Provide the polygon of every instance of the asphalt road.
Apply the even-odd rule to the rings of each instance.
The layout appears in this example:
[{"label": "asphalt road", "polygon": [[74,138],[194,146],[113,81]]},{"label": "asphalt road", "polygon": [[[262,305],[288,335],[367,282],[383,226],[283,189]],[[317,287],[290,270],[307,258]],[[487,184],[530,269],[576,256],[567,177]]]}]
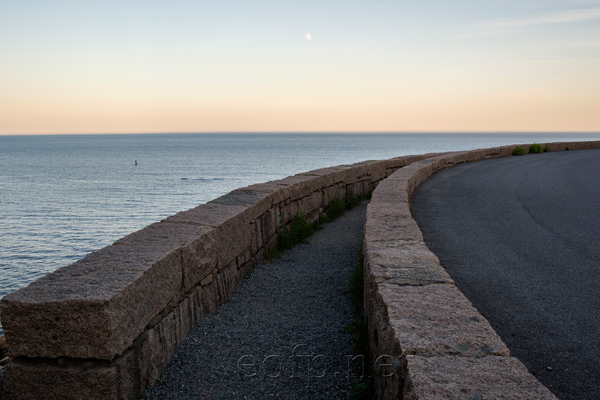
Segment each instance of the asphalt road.
[{"label": "asphalt road", "polygon": [[413,198],[413,215],[423,232],[427,245],[438,256],[458,287],[488,320],[510,349],[512,355],[520,359],[539,380],[561,399],[600,399],[600,150],[581,150],[527,155],[463,164],[440,171],[418,188]]}]

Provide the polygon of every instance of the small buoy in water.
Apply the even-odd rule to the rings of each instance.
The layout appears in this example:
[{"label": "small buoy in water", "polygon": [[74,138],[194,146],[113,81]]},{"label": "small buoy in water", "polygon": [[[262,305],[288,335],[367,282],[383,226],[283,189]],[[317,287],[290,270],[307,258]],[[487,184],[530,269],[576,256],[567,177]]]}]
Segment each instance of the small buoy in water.
[{"label": "small buoy in water", "polygon": [[138,164],[136,159],[135,162],[136,167]]}]

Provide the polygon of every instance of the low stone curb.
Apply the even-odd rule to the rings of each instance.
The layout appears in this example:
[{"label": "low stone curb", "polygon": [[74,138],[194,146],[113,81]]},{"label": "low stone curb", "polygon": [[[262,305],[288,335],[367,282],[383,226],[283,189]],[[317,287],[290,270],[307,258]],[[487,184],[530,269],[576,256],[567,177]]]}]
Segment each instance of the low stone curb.
[{"label": "low stone curb", "polygon": [[[415,189],[438,170],[461,163],[511,155],[516,145],[469,151],[448,153],[420,160],[398,170],[380,183],[374,192],[368,208],[364,239],[365,293],[365,310],[369,328],[370,353],[374,362],[374,383],[378,399],[520,399],[557,399],[554,395],[531,375],[520,361],[510,356],[509,351],[487,321],[455,286],[435,255],[425,245],[422,234],[411,215],[410,208],[411,197]],[[600,141],[541,144],[552,151],[600,148]]]},{"label": "low stone curb", "polygon": [[431,156],[432,154],[358,163],[315,170],[270,182],[248,186],[187,211],[181,212],[120,239],[112,245],[90,254],[71,265],[62,268],[3,298],[1,316],[11,362],[7,365],[3,391],[5,399],[111,399],[140,398],[146,386],[154,384],[177,347],[189,331],[205,314],[213,312],[230,298],[238,282],[254,267],[265,261],[265,255],[277,245],[277,230],[282,222],[289,224],[297,212],[305,213],[309,222],[316,220],[333,199],[345,200],[370,193],[379,182],[399,168]]}]

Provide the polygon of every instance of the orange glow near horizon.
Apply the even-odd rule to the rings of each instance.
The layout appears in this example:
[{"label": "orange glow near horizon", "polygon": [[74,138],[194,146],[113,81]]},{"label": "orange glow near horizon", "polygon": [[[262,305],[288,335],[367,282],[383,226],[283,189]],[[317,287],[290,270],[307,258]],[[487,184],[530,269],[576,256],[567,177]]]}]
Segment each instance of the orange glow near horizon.
[{"label": "orange glow near horizon", "polygon": [[[561,131],[600,132],[600,30],[597,7],[565,3],[549,7],[532,0],[474,7],[470,4],[440,2],[435,10],[419,5],[408,6],[387,1],[344,8],[309,0],[301,6],[274,2],[257,5],[231,0],[222,5],[189,4],[178,10],[153,1],[143,10],[111,0],[95,7],[59,1],[51,7],[41,1],[36,14],[15,2],[0,19],[0,37],[19,32],[14,41],[0,41],[0,135],[45,134],[211,132],[340,132]],[[239,7],[228,11],[229,2]],[[137,20],[128,19],[138,13]]]}]

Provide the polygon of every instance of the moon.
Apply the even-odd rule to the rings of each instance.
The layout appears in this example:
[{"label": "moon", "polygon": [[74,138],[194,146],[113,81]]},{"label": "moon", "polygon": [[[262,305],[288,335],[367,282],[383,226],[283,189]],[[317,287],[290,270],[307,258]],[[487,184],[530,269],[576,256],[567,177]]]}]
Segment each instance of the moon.
[{"label": "moon", "polygon": [[307,40],[311,40],[312,36],[310,33],[308,33],[305,35],[305,39]]}]

